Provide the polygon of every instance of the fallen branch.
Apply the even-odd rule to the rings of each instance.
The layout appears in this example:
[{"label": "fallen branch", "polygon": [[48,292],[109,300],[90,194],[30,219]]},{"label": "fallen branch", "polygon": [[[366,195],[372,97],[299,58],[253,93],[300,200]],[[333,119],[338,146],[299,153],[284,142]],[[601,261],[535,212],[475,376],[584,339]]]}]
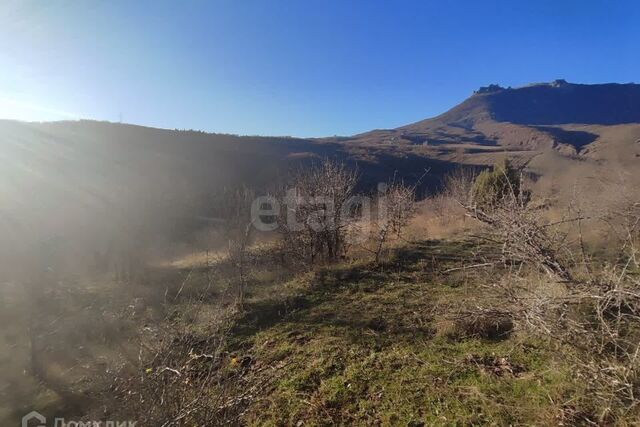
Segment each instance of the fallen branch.
[{"label": "fallen branch", "polygon": [[469,269],[485,267],[494,265],[496,263],[481,263],[483,264],[478,264],[467,266],[459,267],[448,269],[442,272],[443,273],[449,273],[454,271],[465,270]]}]

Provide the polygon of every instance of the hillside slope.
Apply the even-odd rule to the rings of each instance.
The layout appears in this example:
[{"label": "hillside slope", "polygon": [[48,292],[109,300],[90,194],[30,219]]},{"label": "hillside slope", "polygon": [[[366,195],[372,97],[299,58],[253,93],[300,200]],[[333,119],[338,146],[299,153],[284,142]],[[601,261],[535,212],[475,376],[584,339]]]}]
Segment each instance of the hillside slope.
[{"label": "hillside slope", "polygon": [[401,152],[397,153],[372,149],[364,152],[351,151],[347,145],[335,142],[284,137],[263,137],[210,134],[202,132],[158,129],[132,125],[90,121],[74,121],[47,123],[0,121],[0,211],[0,261],[15,264],[11,259],[53,241],[72,246],[80,254],[112,245],[117,240],[170,238],[172,242],[189,237],[191,233],[208,224],[200,218],[207,216],[213,193],[222,188],[245,186],[261,191],[267,191],[291,169],[311,160],[326,157],[341,157],[360,170],[363,186],[373,188],[378,181],[386,181],[396,170],[413,181],[428,167],[433,173],[424,183],[436,182],[436,177],[453,167],[450,163]]}]

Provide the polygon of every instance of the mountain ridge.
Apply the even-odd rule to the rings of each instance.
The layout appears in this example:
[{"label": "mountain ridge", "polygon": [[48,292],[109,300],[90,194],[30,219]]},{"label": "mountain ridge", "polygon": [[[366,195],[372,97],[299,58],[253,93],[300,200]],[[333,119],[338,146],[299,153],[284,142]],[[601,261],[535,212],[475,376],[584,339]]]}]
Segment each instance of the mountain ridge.
[{"label": "mountain ridge", "polygon": [[439,146],[441,150],[471,145],[479,149],[491,147],[502,147],[506,150],[526,150],[533,151],[556,149],[571,154],[578,154],[587,146],[597,140],[600,133],[574,129],[581,126],[600,127],[640,124],[640,84],[631,83],[577,84],[560,79],[545,83],[536,83],[514,88],[507,88],[494,84],[480,88],[466,99],[442,114],[392,129],[370,131],[353,137],[349,142],[356,145],[384,145],[388,143]]}]

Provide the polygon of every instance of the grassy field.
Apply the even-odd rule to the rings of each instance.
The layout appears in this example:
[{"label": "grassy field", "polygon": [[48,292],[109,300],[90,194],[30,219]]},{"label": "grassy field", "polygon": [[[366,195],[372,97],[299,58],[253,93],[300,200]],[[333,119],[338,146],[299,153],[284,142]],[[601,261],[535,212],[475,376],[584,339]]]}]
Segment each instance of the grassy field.
[{"label": "grassy field", "polygon": [[[398,250],[393,260],[381,267],[359,262],[323,269],[268,288],[255,288],[247,303],[246,311],[234,330],[229,348],[229,366],[239,371],[247,384],[261,384],[260,389],[243,410],[242,421],[250,425],[510,425],[557,424],[570,407],[579,408],[580,384],[573,379],[571,367],[551,343],[525,336],[503,325],[489,324],[479,329],[468,326],[464,308],[496,305],[489,276],[457,271],[450,274],[437,273],[471,256],[471,246],[463,242],[427,241]],[[236,360],[247,360],[245,366],[236,365]]]},{"label": "grassy field", "polygon": [[[238,417],[232,424],[285,426],[320,425],[572,425],[590,409],[581,380],[574,374],[568,349],[552,341],[528,335],[509,319],[494,315],[508,307],[496,284],[501,280],[502,269],[459,269],[482,253],[486,256],[491,250],[463,240],[428,240],[397,247],[383,265],[376,265],[363,258],[302,273],[292,273],[265,263],[255,269],[242,312],[237,312],[215,368],[219,375],[215,386],[202,390],[214,405],[220,405],[220,396]],[[175,267],[163,267],[163,279],[155,278],[137,292],[145,297],[149,306],[118,321],[118,331],[109,335],[98,330],[100,321],[79,346],[85,349],[72,364],[73,380],[57,390],[33,380],[22,383],[22,396],[34,396],[28,407],[75,419],[99,419],[107,414],[126,414],[121,400],[109,401],[113,389],[105,372],[128,357],[135,359],[143,334],[157,336],[170,323],[174,331],[197,342],[208,339],[218,309],[226,304],[221,298],[223,288],[231,284],[221,279],[197,308],[189,295],[207,284],[208,270],[178,263]],[[158,282],[168,287],[155,307],[150,303],[152,290],[158,295]],[[134,376],[145,376],[145,365],[129,364]],[[195,368],[190,378],[199,378],[208,368],[206,363]],[[481,308],[492,314],[485,319],[469,314]],[[60,390],[73,391],[74,406]],[[145,405],[136,404],[128,410],[143,411]],[[173,341],[156,339],[160,347]],[[87,304],[92,298],[84,290]],[[58,363],[58,371],[68,366]],[[156,379],[168,373],[157,372]],[[136,308],[125,304],[125,311]],[[75,316],[76,326],[83,320]],[[15,385],[21,380],[11,377]]]}]

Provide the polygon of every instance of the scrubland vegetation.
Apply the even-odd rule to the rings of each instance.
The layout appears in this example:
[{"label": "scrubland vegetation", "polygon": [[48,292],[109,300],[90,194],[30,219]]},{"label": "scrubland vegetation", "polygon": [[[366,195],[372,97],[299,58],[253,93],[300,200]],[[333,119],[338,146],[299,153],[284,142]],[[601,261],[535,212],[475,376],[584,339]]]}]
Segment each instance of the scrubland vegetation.
[{"label": "scrubland vegetation", "polygon": [[[4,289],[1,375],[5,380],[0,416],[12,420],[35,408],[45,414],[84,420],[134,420],[143,426],[281,425],[634,425],[640,422],[640,377],[640,198],[633,188],[613,182],[607,203],[589,204],[578,195],[559,204],[533,192],[530,177],[506,161],[484,171],[458,170],[444,179],[441,192],[417,202],[416,187],[393,177],[368,198],[358,197],[358,171],[340,162],[328,160],[296,171],[255,206],[256,193],[246,188],[227,189],[215,195],[215,219],[197,244],[169,259],[144,260],[128,256],[126,265],[98,256],[92,275],[73,276],[58,268],[46,248],[22,281]],[[271,231],[256,229],[257,219]]]}]

